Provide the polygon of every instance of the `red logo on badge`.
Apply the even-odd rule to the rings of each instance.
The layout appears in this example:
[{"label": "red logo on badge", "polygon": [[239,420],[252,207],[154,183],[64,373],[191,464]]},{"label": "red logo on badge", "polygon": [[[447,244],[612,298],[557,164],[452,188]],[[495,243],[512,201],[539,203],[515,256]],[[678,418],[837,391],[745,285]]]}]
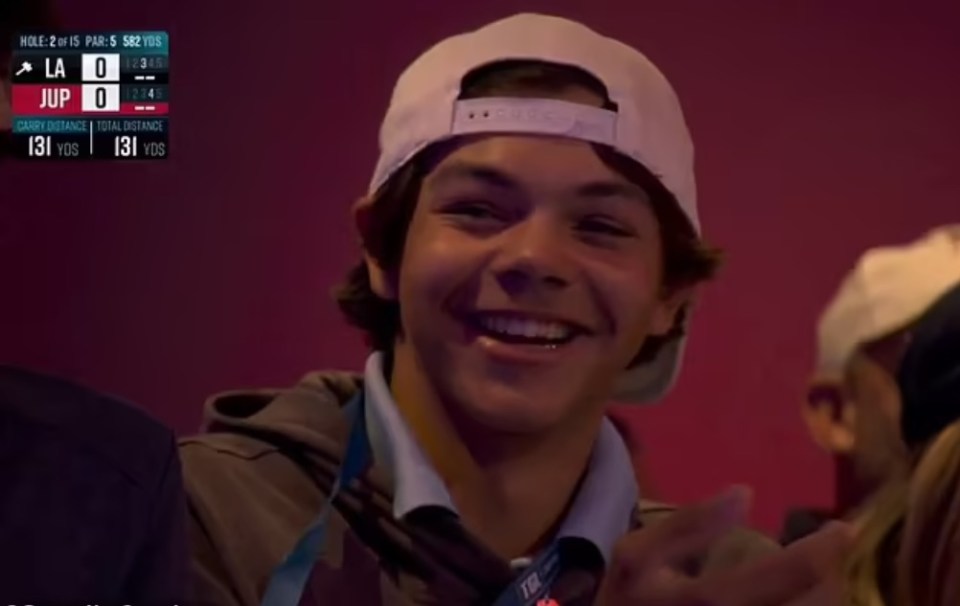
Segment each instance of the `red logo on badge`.
[{"label": "red logo on badge", "polygon": [[541,599],[537,601],[536,606],[560,606],[558,602],[550,598],[544,598],[546,599]]}]

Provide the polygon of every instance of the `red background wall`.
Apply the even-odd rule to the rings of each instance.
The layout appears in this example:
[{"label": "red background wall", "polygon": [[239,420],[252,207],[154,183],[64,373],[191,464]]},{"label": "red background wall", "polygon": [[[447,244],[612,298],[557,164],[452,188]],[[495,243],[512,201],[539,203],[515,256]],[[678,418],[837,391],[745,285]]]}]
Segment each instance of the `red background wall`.
[{"label": "red background wall", "polygon": [[274,0],[270,2],[70,0],[62,7],[69,28],[169,30],[173,69],[173,157],[164,164],[0,165],[0,360],[57,372],[131,398],[183,433],[197,428],[203,397],[222,388],[286,384],[311,367],[358,367],[364,353],[361,340],[341,323],[327,293],[356,255],[346,211],[372,171],[378,123],[395,76],[424,46],[452,33],[519,10],[549,11],[580,19],[638,47],[658,63],[679,90],[698,146],[702,209],[709,237],[729,250],[729,266],[701,303],[682,383],[670,400],[651,410],[622,410],[644,444],[646,468],[660,497],[682,500],[703,496],[733,480],[757,489],[756,523],[773,530],[787,505],[831,499],[829,462],[809,444],[796,411],[812,354],[812,327],[818,309],[860,250],[874,243],[912,238],[933,224],[960,219],[960,34],[960,10],[956,2],[810,1],[806,2],[646,0],[508,2]]}]

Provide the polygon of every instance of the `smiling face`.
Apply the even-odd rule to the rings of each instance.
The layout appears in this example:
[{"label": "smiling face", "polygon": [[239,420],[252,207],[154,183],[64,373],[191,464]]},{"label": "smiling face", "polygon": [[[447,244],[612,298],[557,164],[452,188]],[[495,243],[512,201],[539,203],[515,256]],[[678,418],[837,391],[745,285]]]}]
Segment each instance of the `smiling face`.
[{"label": "smiling face", "polygon": [[606,165],[588,142],[550,137],[498,135],[466,139],[439,161],[424,180],[409,228],[398,273],[387,275],[374,263],[369,263],[373,287],[381,297],[399,300],[402,333],[395,346],[395,372],[414,372],[423,376],[413,381],[454,412],[488,428],[509,433],[541,432],[564,422],[575,423],[599,415],[616,379],[637,353],[646,337],[668,331],[683,297],[663,296],[660,227],[644,191]]}]

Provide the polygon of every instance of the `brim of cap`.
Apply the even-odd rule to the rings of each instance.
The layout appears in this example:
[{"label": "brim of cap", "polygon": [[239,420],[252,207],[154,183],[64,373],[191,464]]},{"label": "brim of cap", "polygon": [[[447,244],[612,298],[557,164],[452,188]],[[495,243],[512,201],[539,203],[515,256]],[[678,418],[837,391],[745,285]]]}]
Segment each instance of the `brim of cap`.
[{"label": "brim of cap", "polygon": [[660,350],[655,358],[648,362],[629,369],[622,373],[613,397],[615,401],[624,404],[649,405],[657,402],[667,395],[676,382],[678,376],[686,346],[686,336],[667,342]]}]

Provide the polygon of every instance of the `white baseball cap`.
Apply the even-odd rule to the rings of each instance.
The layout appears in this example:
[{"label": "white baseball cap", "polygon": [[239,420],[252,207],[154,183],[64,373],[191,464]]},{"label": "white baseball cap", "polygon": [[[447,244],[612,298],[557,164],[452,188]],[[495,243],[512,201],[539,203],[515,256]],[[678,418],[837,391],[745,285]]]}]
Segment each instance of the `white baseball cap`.
[{"label": "white baseball cap", "polygon": [[852,355],[863,345],[890,335],[916,321],[945,294],[960,283],[960,224],[936,228],[922,238],[906,245],[875,248],[866,252],[842,283],[839,290],[822,315],[818,326],[818,353],[817,372],[822,376],[841,376]]},{"label": "white baseball cap", "polygon": [[[601,35],[579,23],[558,17],[535,14],[519,14],[441,41],[416,59],[398,78],[380,133],[380,156],[369,188],[372,195],[400,168],[430,144],[461,135],[481,133],[524,133],[562,136],[606,145],[648,168],[674,196],[694,229],[699,232],[692,142],[676,94],[664,76],[644,55],[623,43]],[[590,73],[605,85],[610,100],[616,104],[616,111],[554,99],[508,98],[459,99],[463,77],[480,67],[505,60],[531,60],[573,66]],[[677,378],[685,343],[680,338],[663,348],[656,359],[626,371],[614,397],[627,403],[656,401],[668,392]]]}]

